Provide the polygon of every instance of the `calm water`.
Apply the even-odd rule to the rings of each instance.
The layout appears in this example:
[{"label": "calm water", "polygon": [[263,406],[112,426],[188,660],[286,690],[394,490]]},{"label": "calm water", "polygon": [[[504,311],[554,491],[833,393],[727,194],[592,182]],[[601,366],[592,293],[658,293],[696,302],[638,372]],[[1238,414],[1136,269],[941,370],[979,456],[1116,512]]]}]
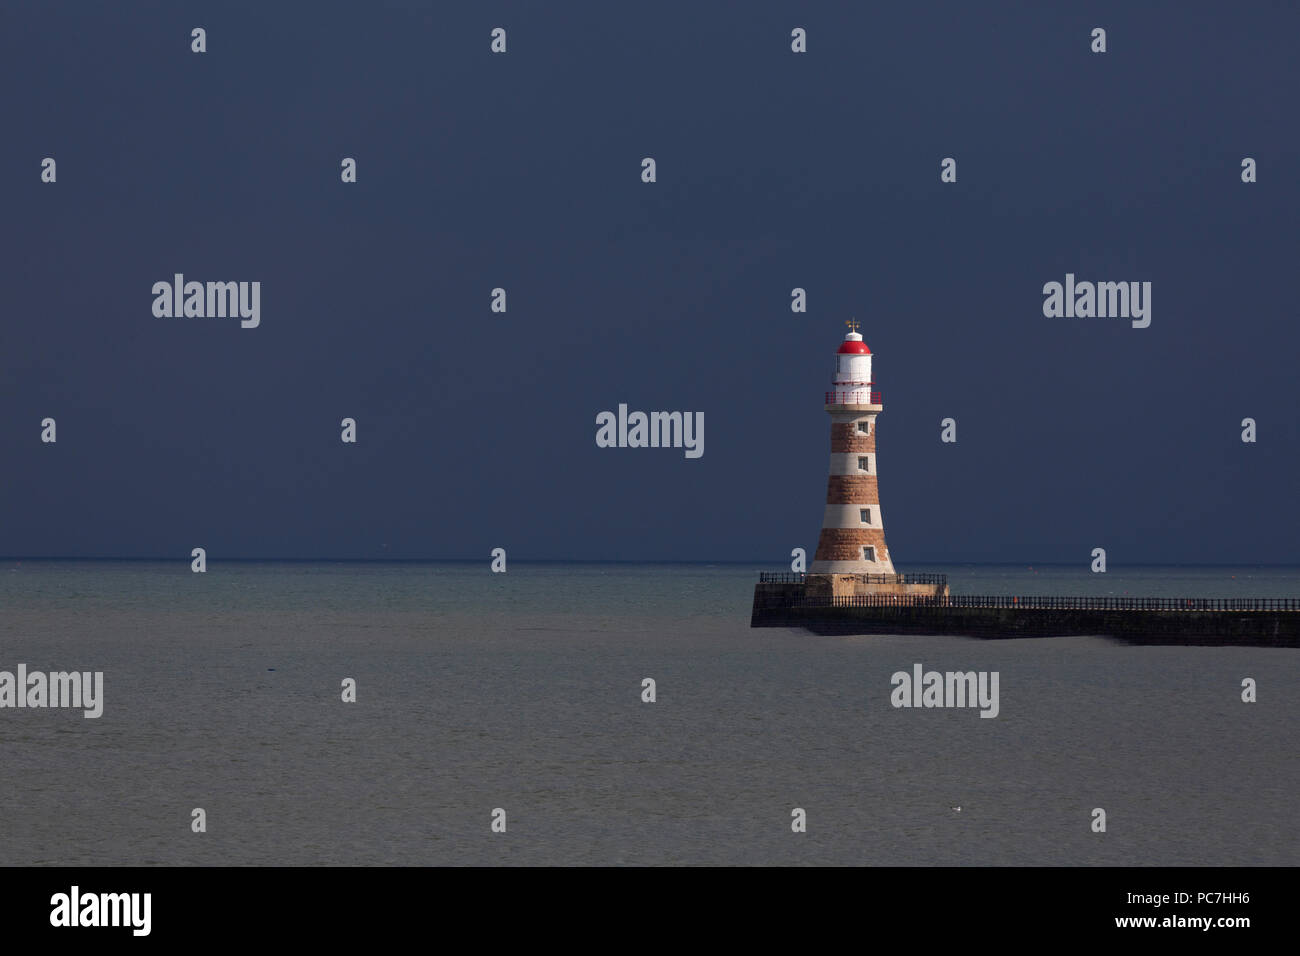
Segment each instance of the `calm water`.
[{"label": "calm water", "polygon": [[[203,576],[175,563],[0,561],[0,670],[103,670],[106,710],[97,721],[70,710],[0,710],[0,862],[7,864],[665,864],[1296,864],[1299,860],[1300,650],[1130,647],[1091,637],[989,642],[947,637],[815,637],[803,631],[747,627],[756,565],[511,565],[507,575],[490,575],[486,564],[211,564]],[[923,567],[948,572],[954,593],[1300,596],[1300,569],[1114,568],[1103,577],[1077,568]],[[890,674],[919,662],[927,669],[1000,671],[1000,717],[980,720],[976,710],[892,709]],[[791,807],[808,811],[808,833],[790,833]],[[1257,679],[1259,703],[1240,702],[1242,678]],[[1108,833],[1090,833],[1091,808],[1106,809]],[[208,833],[190,832],[191,808],[207,810]],[[340,681],[356,678],[358,703],[340,702]],[[508,833],[489,832],[494,807],[506,809]],[[640,702],[643,677],[657,681],[657,703]]]}]

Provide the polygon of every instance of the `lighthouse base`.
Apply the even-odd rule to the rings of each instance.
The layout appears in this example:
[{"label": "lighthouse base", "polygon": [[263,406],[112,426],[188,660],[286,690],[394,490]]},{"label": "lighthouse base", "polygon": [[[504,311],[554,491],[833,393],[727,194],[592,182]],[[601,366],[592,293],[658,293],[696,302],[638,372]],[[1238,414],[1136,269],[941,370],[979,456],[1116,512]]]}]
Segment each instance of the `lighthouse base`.
[{"label": "lighthouse base", "polygon": [[813,573],[805,575],[803,595],[810,598],[832,598],[869,595],[889,595],[925,597],[946,597],[949,593],[946,578],[936,575],[881,574],[856,572],[850,573]]},{"label": "lighthouse base", "polygon": [[819,574],[865,574],[878,577],[887,575],[892,576],[896,573],[891,561],[886,558],[881,561],[869,563],[857,560],[813,560],[808,573]]}]

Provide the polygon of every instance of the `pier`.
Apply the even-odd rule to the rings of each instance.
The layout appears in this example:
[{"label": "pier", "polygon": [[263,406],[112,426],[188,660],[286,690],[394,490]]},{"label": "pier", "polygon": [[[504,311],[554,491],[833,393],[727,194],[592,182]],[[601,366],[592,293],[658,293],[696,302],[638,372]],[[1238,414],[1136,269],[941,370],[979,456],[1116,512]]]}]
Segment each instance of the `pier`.
[{"label": "pier", "polygon": [[[1300,647],[1300,598],[1188,598],[1010,595],[951,595],[943,575],[880,575],[881,581],[864,582],[876,587],[894,586],[894,593],[842,594],[811,593],[805,575],[794,573],[762,573],[755,589],[751,627],[800,627],[819,634],[957,635],[985,639],[1004,639],[1071,636],[1102,636],[1133,644],[1272,647]],[[938,594],[905,593],[909,585],[933,585]]]}]

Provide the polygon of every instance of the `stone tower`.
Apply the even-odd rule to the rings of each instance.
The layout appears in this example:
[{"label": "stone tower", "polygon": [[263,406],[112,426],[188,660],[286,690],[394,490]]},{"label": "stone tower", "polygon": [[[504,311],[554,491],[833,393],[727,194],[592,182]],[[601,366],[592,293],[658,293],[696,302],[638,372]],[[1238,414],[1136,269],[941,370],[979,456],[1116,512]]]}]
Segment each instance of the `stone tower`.
[{"label": "stone tower", "polygon": [[849,322],[850,329],[838,349],[832,391],[825,393],[825,407],[831,418],[830,473],[822,528],[810,573],[815,574],[894,574],[894,569],[885,540],[877,481],[876,442],[876,419],[882,408],[880,392],[872,390],[871,353],[857,330],[857,322]]}]

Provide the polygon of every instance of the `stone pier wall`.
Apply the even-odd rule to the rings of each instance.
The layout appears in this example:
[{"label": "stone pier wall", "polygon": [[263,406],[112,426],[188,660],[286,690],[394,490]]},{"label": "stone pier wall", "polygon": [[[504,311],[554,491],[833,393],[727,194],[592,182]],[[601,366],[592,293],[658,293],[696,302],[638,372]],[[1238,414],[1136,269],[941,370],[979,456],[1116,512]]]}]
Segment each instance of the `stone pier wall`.
[{"label": "stone pier wall", "polygon": [[806,575],[803,594],[817,598],[874,595],[948,596],[949,591],[947,585],[927,584],[903,584],[892,581],[882,583],[871,581],[869,575],[850,573],[811,574]]},{"label": "stone pier wall", "polygon": [[[1218,611],[1074,610],[1027,608],[974,608],[919,606],[842,607],[778,607],[779,595],[772,594],[770,603],[756,591],[751,621],[753,627],[799,627],[823,634],[896,634],[957,635],[988,639],[1005,639],[1062,636],[1104,636],[1135,644],[1284,647],[1300,647],[1300,611]],[[796,588],[800,585],[758,586]]]}]

